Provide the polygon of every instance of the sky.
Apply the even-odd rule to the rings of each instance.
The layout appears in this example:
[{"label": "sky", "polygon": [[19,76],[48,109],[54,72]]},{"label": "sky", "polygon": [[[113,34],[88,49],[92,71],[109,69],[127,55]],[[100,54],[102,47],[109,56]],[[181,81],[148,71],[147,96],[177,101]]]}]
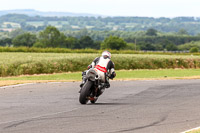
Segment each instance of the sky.
[{"label": "sky", "polygon": [[0,0],[1,2],[0,6],[0,10],[26,9],[34,9],[40,11],[50,11],[65,12],[82,13],[86,13],[97,14],[107,16],[129,16],[152,17],[168,17],[187,16],[200,17],[200,0]]}]

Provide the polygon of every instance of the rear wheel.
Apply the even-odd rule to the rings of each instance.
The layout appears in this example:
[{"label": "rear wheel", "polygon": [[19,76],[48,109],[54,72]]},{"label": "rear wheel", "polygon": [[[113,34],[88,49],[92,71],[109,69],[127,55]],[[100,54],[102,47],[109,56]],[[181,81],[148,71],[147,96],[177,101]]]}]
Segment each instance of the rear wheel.
[{"label": "rear wheel", "polygon": [[82,104],[86,104],[88,102],[88,98],[91,92],[91,88],[93,83],[91,82],[93,81],[89,81],[87,80],[85,84],[83,86],[81,90],[79,98],[79,102]]}]

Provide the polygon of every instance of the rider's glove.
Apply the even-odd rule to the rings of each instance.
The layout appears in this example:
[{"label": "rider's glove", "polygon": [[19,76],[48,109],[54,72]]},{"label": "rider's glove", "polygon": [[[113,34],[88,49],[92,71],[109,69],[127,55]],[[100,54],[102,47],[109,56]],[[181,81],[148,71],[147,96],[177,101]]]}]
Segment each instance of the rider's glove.
[{"label": "rider's glove", "polygon": [[112,80],[116,75],[116,73],[114,72],[113,71],[110,77]]},{"label": "rider's glove", "polygon": [[88,69],[92,68],[92,65],[90,65],[89,64]]}]

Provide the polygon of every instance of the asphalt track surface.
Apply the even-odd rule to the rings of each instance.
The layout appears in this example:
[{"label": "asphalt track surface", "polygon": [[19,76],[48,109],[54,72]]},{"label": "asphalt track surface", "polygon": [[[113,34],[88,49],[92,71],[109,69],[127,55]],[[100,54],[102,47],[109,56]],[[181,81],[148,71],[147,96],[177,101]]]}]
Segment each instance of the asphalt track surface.
[{"label": "asphalt track surface", "polygon": [[107,89],[104,93],[98,100],[96,104],[81,105],[78,100],[79,94],[79,87],[80,82],[68,83],[45,83],[31,84],[19,86],[3,87],[0,88],[0,133],[124,133],[177,133],[192,128],[200,126],[200,80],[147,80],[145,81],[115,81],[111,82],[111,88]]}]

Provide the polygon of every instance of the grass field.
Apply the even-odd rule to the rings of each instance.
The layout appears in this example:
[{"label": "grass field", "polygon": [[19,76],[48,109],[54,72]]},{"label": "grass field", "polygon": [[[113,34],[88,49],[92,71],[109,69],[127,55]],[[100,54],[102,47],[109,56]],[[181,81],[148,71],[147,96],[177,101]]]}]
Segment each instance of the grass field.
[{"label": "grass field", "polygon": [[[72,72],[83,71],[94,59],[96,57],[100,56],[100,54],[72,53],[24,53],[16,52],[18,53],[12,52],[2,52],[0,55],[0,76],[13,76],[31,74],[57,73],[68,72]],[[113,54],[112,59],[115,64],[115,70],[121,70],[150,69],[169,69],[180,68],[185,69],[200,68],[200,56],[180,55],[170,55],[136,54]]]},{"label": "grass field", "polygon": [[[115,79],[113,80],[154,80],[181,79],[199,79],[200,77],[200,69],[161,69],[159,70],[122,70],[116,71],[117,75]],[[81,72],[77,72],[73,73],[62,73],[52,74],[32,75],[28,75],[9,77],[1,77],[0,80],[0,86],[15,84],[27,83],[42,82],[58,82],[77,81],[81,81]]]},{"label": "grass field", "polygon": [[[176,79],[187,78],[191,78],[200,77],[200,69],[161,69],[159,70],[122,70],[116,71],[117,75],[115,79],[116,80],[128,80],[145,79]],[[10,77],[4,77],[0,78],[0,81],[11,80],[63,80],[76,81],[80,81],[81,79],[81,72],[75,72],[73,73],[64,73],[50,74],[32,75],[26,75]]]},{"label": "grass field", "polygon": [[12,26],[12,28],[20,28],[21,27],[20,24],[12,22],[5,22],[0,26],[3,28],[7,28],[7,26],[8,24]]},{"label": "grass field", "polygon": [[[49,25],[57,27],[62,27],[62,25],[69,24],[67,21],[49,21],[48,20],[47,25]],[[43,26],[45,24],[44,21],[30,21],[26,22],[26,24],[36,26],[34,27]]]},{"label": "grass field", "polygon": [[[0,64],[4,63],[5,64],[9,64],[17,62],[27,62],[42,61],[46,61],[63,59],[80,60],[88,58],[92,61],[95,57],[101,56],[101,54],[96,54],[70,53],[24,53],[16,52],[12,53],[6,52],[2,52],[4,53],[0,53]],[[114,61],[132,59],[171,59],[200,59],[200,56],[182,55],[158,55],[140,54],[113,54],[112,56],[112,60]]]},{"label": "grass field", "polygon": [[200,133],[200,129],[195,129],[197,130],[194,130],[186,132],[184,133]]},{"label": "grass field", "polygon": [[197,131],[185,132],[188,133],[200,133],[200,130],[195,130]]}]

